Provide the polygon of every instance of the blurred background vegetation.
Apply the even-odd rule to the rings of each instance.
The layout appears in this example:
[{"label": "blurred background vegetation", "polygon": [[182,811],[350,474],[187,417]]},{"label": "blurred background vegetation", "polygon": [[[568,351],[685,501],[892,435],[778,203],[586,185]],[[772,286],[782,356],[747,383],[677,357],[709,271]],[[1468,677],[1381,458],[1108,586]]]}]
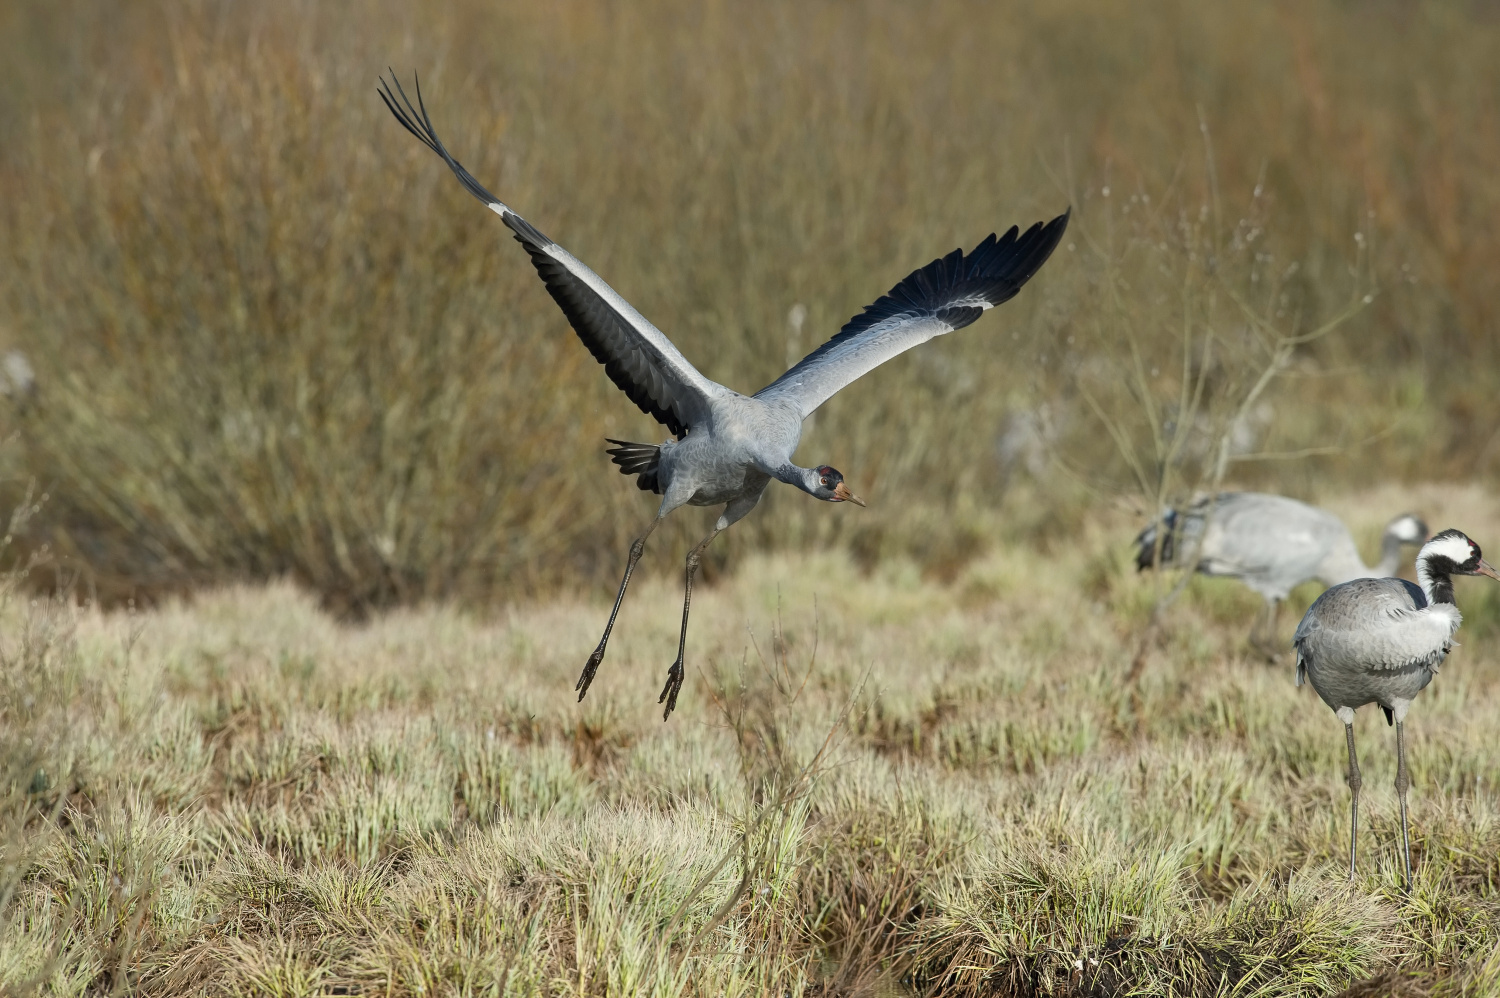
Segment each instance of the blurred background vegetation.
[{"label": "blurred background vegetation", "polygon": [[[1395,479],[1493,479],[1500,459],[1495,338],[1500,329],[1500,17],[1485,3],[1137,4],[1116,0],[1008,3],[638,2],[321,4],[59,0],[0,7],[0,348],[24,356],[34,381],[7,355],[2,475],[13,507],[33,482],[48,498],[22,540],[103,596],[144,595],[229,579],[291,575],[346,611],[434,597],[483,601],[557,584],[613,585],[626,545],[653,508],[603,457],[603,436],[655,440],[664,434],[615,391],[570,331],[510,238],[388,114],[374,94],[379,72],[418,73],[438,131],[478,178],[609,280],[713,379],[753,392],[913,268],[992,231],[1075,207],[1070,239],[1020,298],[972,328],[908,354],[840,394],[814,417],[799,458],[839,466],[873,508],[849,511],[780,492],[716,545],[719,562],[751,546],[847,546],[862,564],[903,554],[941,577],[996,542],[1045,539],[1097,501],[1144,502],[1128,454],[1173,425],[1185,382],[1226,399],[1268,361],[1266,330],[1293,337],[1348,313],[1336,333],[1299,347],[1250,410],[1191,412],[1205,441],[1232,439],[1229,481],[1308,496]],[[711,514],[689,512],[652,545],[657,566],[675,565]],[[1205,463],[1212,448],[1185,432],[1165,461]]]}]

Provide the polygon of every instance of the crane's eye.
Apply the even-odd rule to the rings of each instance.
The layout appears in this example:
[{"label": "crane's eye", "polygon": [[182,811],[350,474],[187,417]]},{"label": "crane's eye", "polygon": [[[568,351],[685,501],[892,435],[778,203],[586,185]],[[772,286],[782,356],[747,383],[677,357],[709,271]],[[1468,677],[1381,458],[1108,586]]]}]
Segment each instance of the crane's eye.
[{"label": "crane's eye", "polygon": [[822,486],[827,487],[830,483],[828,477],[822,477],[821,482]]}]

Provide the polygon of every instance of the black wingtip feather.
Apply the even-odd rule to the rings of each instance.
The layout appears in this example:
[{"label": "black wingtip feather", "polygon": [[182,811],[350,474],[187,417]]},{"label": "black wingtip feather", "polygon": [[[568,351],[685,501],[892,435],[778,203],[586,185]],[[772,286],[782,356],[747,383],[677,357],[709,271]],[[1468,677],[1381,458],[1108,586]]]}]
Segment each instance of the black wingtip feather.
[{"label": "black wingtip feather", "polygon": [[844,341],[889,318],[900,315],[934,314],[957,330],[975,321],[985,311],[980,305],[968,304],[977,299],[993,307],[1011,299],[1030,280],[1052,254],[1064,234],[1071,215],[1071,207],[1048,222],[1034,224],[1023,233],[1014,225],[999,238],[992,232],[967,255],[959,248],[908,275],[888,292],[843,326],[841,330],[796,366],[810,362]]},{"label": "black wingtip feather", "polygon": [[[391,81],[387,82],[382,76],[378,92],[386,105],[399,122],[425,145],[440,156],[463,185],[472,195],[486,204],[501,203],[499,199],[482,186],[449,152],[438,137],[427,113],[421,95],[419,77],[413,74],[418,103],[414,106],[406,94],[395,73],[391,70]],[[394,83],[395,93],[390,89]]]}]

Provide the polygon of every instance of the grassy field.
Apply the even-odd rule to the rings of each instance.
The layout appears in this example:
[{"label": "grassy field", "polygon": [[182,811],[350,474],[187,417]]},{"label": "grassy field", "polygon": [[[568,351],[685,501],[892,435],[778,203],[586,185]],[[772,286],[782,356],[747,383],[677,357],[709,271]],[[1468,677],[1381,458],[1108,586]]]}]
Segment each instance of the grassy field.
[{"label": "grassy field", "polygon": [[[4,612],[0,742],[5,759],[0,990],[7,994],[750,995],[1500,994],[1500,749],[1500,594],[1462,580],[1463,641],[1412,717],[1414,891],[1401,894],[1391,732],[1368,710],[1357,724],[1366,786],[1359,881],[1344,881],[1348,802],[1340,726],[1309,689],[1294,689],[1290,657],[1268,666],[1245,648],[1257,599],[1233,583],[1198,579],[1176,606],[1137,686],[1122,680],[1155,589],[1127,565],[1132,520],[1095,512],[1064,539],[987,555],[944,584],[895,559],[866,572],[840,552],[754,556],[696,600],[685,700],[665,726],[654,700],[675,642],[679,580],[650,576],[632,594],[597,684],[581,706],[570,691],[607,608],[595,599],[518,602],[484,620],[445,608],[390,611],[359,626],[337,624],[291,584],[212,591],[147,612],[99,612],[12,597]],[[1461,486],[1372,492],[1334,501],[1369,552],[1389,514],[1408,508],[1484,539],[1500,536],[1500,514],[1482,489]]]},{"label": "grassy field", "polygon": [[[1126,548],[1146,511],[1221,482],[1317,499],[1348,518],[1368,554],[1387,518],[1406,509],[1500,546],[1500,366],[1500,22],[1486,3],[1139,4],[1128,0],[766,1],[276,0],[0,1],[0,509],[22,511],[0,546],[0,994],[118,995],[1500,995],[1500,590],[1460,581],[1464,642],[1411,718],[1416,888],[1398,889],[1392,734],[1363,717],[1364,858],[1358,883],[1342,879],[1348,803],[1339,726],[1324,705],[1245,647],[1257,599],[1232,584],[1196,579],[1163,611],[1173,579],[1135,575]],[[780,489],[709,550],[679,711],[664,726],[655,698],[675,649],[683,549],[706,525],[691,509],[658,532],[587,703],[570,692],[650,502],[603,457],[603,437],[660,440],[582,349],[504,229],[392,120],[374,94],[385,69],[419,74],[438,131],[478,178],[609,280],[713,379],[754,391],[918,265],[995,230],[1073,210],[1066,242],[1015,302],[849,386],[808,421],[799,463],[836,465],[871,508],[835,508]]]}]

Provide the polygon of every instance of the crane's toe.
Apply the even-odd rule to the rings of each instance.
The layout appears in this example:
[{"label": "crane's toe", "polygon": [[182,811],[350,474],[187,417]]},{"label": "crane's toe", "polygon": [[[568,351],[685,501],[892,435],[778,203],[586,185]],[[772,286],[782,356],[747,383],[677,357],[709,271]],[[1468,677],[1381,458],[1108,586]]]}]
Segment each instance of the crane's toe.
[{"label": "crane's toe", "polygon": [[589,658],[574,688],[578,693],[578,701],[582,702],[595,676],[598,667],[602,660],[603,654],[603,648],[596,648]]},{"label": "crane's toe", "polygon": [[682,686],[684,673],[682,662],[679,660],[673,664],[669,670],[667,679],[658,701],[665,704],[663,715],[663,721],[667,720],[675,709],[677,698]]}]

